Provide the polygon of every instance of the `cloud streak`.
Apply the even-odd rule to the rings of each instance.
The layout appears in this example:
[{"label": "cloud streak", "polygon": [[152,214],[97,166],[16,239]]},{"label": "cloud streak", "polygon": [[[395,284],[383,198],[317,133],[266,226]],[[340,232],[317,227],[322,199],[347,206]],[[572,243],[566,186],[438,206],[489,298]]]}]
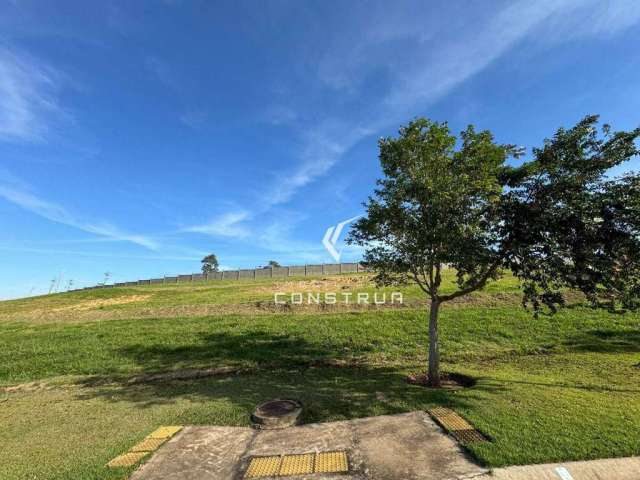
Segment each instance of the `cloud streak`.
[{"label": "cloud streak", "polygon": [[249,236],[250,232],[242,223],[250,219],[250,212],[242,210],[225,213],[207,223],[191,226],[184,229],[184,231],[189,232],[207,234],[213,236],[223,237],[242,238]]},{"label": "cloud streak", "polygon": [[316,261],[324,256],[324,249],[320,242],[313,242],[293,240],[291,235],[292,231],[301,221],[307,218],[303,215],[289,211],[281,210],[271,218],[265,219],[255,218],[251,212],[244,210],[237,210],[222,214],[208,223],[184,228],[183,232],[197,233],[219,238],[225,238],[250,245],[254,250],[271,252],[275,254],[294,256],[298,259],[311,260]]},{"label": "cloud streak", "polygon": [[[640,19],[640,3],[632,1],[604,2],[593,0],[550,0],[534,2],[527,0],[509,4],[502,10],[465,27],[465,35],[430,35],[423,21],[417,22],[413,10],[387,20],[388,8],[376,14],[385,16],[363,22],[365,30],[354,39],[350,34],[340,43],[335,44],[318,62],[317,76],[325,86],[334,89],[342,89],[357,95],[366,78],[374,73],[389,80],[387,91],[370,107],[359,108],[349,120],[342,117],[328,117],[309,129],[313,134],[301,134],[302,148],[298,154],[299,164],[293,171],[281,176],[266,196],[268,207],[286,203],[301,189],[326,174],[352,148],[370,135],[403,121],[444,97],[459,85],[485,69],[524,39],[544,31],[544,35],[536,36],[535,41],[546,46],[567,40],[598,35],[612,35],[637,23]],[[402,53],[386,45],[397,41],[408,42],[410,47]],[[288,111],[295,112],[292,106],[281,106]],[[549,33],[548,25],[558,27]],[[435,39],[442,43],[430,44]]]},{"label": "cloud streak", "polygon": [[159,250],[159,245],[155,240],[143,235],[126,232],[107,222],[85,222],[76,218],[62,206],[45,200],[25,190],[9,185],[0,184],[0,197],[13,204],[27,211],[53,222],[75,228],[88,233],[100,236],[113,241],[123,241],[135,244],[153,251]]},{"label": "cloud streak", "polygon": [[5,47],[0,46],[0,140],[11,141],[42,141],[50,129],[50,121],[54,116],[59,117],[65,114],[58,103],[57,94],[60,87],[62,77],[60,73],[28,56],[20,54]]},{"label": "cloud streak", "polygon": [[[344,30],[335,29],[326,41],[327,48],[315,57],[307,87],[314,92],[301,99],[293,95],[295,100],[266,108],[265,117],[272,118],[271,124],[289,126],[297,137],[299,147],[295,152],[296,164],[274,174],[274,180],[259,195],[260,201],[237,212],[224,213],[207,224],[193,227],[186,230],[221,237],[246,239],[250,232],[255,240],[264,229],[256,228],[264,214],[291,201],[299,192],[330,172],[354,147],[367,138],[419,114],[520,45],[537,48],[548,48],[560,42],[602,35],[612,35],[636,24],[640,18],[640,3],[630,1],[602,2],[595,0],[523,0],[505,3],[498,11],[464,9],[442,14],[452,16],[451,26],[445,25],[425,5],[389,11],[385,3],[380,9],[353,16],[358,25],[348,21]],[[277,218],[271,227],[272,235],[259,243],[278,250],[280,245],[294,246],[286,238],[290,232]],[[371,78],[384,80],[375,101],[363,101],[371,97]],[[306,102],[306,97],[323,99],[321,105]],[[293,85],[284,90],[297,91],[301,85]],[[302,126],[296,131],[295,123]]]},{"label": "cloud streak", "polygon": [[114,258],[134,260],[148,260],[153,261],[157,260],[168,261],[177,261],[182,262],[186,261],[193,262],[198,262],[203,256],[156,255],[134,255],[111,253],[90,252],[78,250],[71,250],[42,248],[20,247],[0,245],[0,251],[31,253],[46,255],[66,255],[95,258]]}]

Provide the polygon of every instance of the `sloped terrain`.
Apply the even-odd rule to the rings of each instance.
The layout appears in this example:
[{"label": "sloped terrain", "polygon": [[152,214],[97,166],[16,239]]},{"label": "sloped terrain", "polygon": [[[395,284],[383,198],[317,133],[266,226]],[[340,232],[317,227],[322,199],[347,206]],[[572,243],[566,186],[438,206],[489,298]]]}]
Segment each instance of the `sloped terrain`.
[{"label": "sloped terrain", "polygon": [[[290,293],[380,293],[365,274],[309,279],[238,281],[131,287],[74,292],[0,303],[0,443],[3,447],[0,479],[122,478],[126,470],[107,471],[103,465],[160,425],[188,424],[247,425],[249,413],[258,402],[275,397],[298,397],[305,405],[304,422],[317,422],[448,406],[460,412],[493,441],[472,447],[471,453],[485,465],[494,466],[635,455],[640,454],[640,314],[610,313],[589,309],[574,295],[568,308],[555,315],[535,318],[521,307],[517,283],[509,277],[470,297],[442,308],[441,335],[444,370],[473,375],[478,381],[474,388],[456,391],[431,391],[405,382],[406,375],[425,369],[427,338],[425,299],[415,286],[402,287],[405,305],[292,304]],[[275,292],[284,293],[285,305],[275,305]]]}]

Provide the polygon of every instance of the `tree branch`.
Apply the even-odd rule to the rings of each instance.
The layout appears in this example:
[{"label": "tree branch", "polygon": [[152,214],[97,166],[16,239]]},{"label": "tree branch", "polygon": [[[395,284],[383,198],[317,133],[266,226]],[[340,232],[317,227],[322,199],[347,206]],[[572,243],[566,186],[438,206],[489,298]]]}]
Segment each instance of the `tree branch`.
[{"label": "tree branch", "polygon": [[427,284],[429,283],[421,280],[417,272],[414,268],[411,268],[411,273],[415,281],[424,292],[430,295],[431,295],[431,286]]},{"label": "tree branch", "polygon": [[500,256],[480,278],[472,285],[466,288],[457,291],[451,294],[439,297],[439,300],[442,302],[448,301],[465,295],[481,288],[485,285],[488,279],[493,275],[500,265],[504,256]]}]

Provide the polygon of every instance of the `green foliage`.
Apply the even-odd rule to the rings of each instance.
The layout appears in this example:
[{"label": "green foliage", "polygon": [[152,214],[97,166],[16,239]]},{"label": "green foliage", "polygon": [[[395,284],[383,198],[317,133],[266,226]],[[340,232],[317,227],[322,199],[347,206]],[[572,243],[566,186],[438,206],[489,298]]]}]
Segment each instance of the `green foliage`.
[{"label": "green foliage", "polygon": [[202,268],[202,273],[206,274],[218,271],[219,267],[217,258],[215,254],[210,254],[201,260],[202,265],[201,270]]},{"label": "green foliage", "polygon": [[[413,278],[435,302],[443,302],[482,288],[505,268],[511,270],[521,281],[525,293],[523,303],[532,305],[537,312],[544,304],[553,311],[564,303],[563,292],[568,288],[580,290],[597,306],[638,308],[640,293],[640,177],[632,173],[615,179],[607,177],[608,172],[639,153],[636,144],[640,130],[613,133],[607,124],[598,133],[598,116],[588,116],[569,130],[561,129],[541,147],[533,150],[534,159],[516,168],[506,165],[507,158],[522,153],[512,145],[498,145],[488,131],[478,132],[471,126],[461,133],[459,147],[446,124],[419,119],[400,129],[399,137],[379,140],[380,160],[385,177],[366,204],[367,216],[357,221],[348,241],[366,246],[365,262],[376,271],[379,283],[386,284]],[[445,265],[454,267],[458,276],[458,291],[440,295],[441,271]]]},{"label": "green foliage", "polygon": [[[367,215],[356,222],[349,238],[349,242],[366,246],[365,262],[377,272],[377,279],[382,284],[401,282],[410,277],[434,300],[445,301],[478,288],[490,278],[497,276],[501,255],[496,246],[499,241],[500,205],[506,159],[518,152],[514,145],[497,145],[489,131],[478,132],[471,126],[461,133],[461,146],[456,150],[456,137],[451,134],[447,124],[419,119],[400,129],[399,137],[379,140],[380,160],[385,179],[379,180],[374,197],[370,197],[366,205]],[[460,291],[443,296],[438,295],[442,280],[442,269],[447,265],[456,268]]]},{"label": "green foliage", "polygon": [[501,248],[505,253],[505,263],[523,283],[525,304],[530,303],[537,311],[544,304],[553,311],[564,302],[562,292],[568,288],[580,290],[590,299],[593,306],[638,308],[640,293],[640,177],[632,173],[613,179],[607,176],[610,169],[623,163],[640,152],[635,144],[640,130],[611,133],[609,125],[604,125],[600,136],[597,128],[598,116],[588,116],[569,130],[561,129],[540,148],[534,149],[534,160],[511,173],[519,179],[511,182],[513,188],[503,195],[502,207],[503,217]]},{"label": "green foliage", "polygon": [[[522,282],[524,306],[532,305],[536,314],[545,305],[553,312],[565,302],[563,294],[568,289],[580,290],[595,306],[615,309],[617,304],[629,309],[640,307],[640,177],[634,174],[615,179],[608,178],[607,173],[640,152],[635,144],[640,130],[612,133],[608,124],[598,133],[598,116],[588,116],[569,130],[561,129],[541,147],[533,150],[534,159],[517,168],[506,165],[507,158],[519,156],[522,152],[514,146],[496,144],[490,131],[476,132],[472,125],[461,133],[459,142],[445,124],[419,118],[400,129],[398,138],[380,139],[380,160],[384,177],[366,204],[367,215],[356,222],[348,241],[366,247],[364,262],[376,272],[379,284],[403,283],[412,278],[431,299],[430,319],[429,378],[432,386],[440,386],[437,312],[440,304],[480,289],[508,268]],[[457,291],[441,293],[442,268],[453,267],[457,274]]]}]

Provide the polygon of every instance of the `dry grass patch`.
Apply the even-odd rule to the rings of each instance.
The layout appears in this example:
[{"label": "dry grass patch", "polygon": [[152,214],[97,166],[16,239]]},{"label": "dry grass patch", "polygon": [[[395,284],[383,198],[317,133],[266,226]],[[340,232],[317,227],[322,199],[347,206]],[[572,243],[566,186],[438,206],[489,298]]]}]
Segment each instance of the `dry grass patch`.
[{"label": "dry grass patch", "polygon": [[7,320],[19,320],[33,321],[36,323],[45,323],[60,320],[72,320],[80,321],[110,319],[115,317],[111,316],[109,311],[100,311],[105,307],[115,306],[145,302],[153,296],[149,294],[139,294],[109,298],[95,299],[80,301],[74,304],[57,307],[45,308],[36,308],[31,310],[0,314],[0,321]]},{"label": "dry grass patch", "polygon": [[[124,305],[135,301],[121,302],[114,298],[112,302],[93,300],[85,303],[92,303],[95,307],[42,309],[5,314],[0,314],[0,322],[5,321],[25,322],[32,324],[65,323],[69,324],[114,320],[137,319],[162,319],[179,317],[186,318],[228,315],[257,315],[261,316],[275,314],[308,315],[322,313],[331,314],[370,311],[407,310],[428,308],[427,300],[405,299],[403,303],[376,304],[372,303],[325,303],[327,302],[294,304],[285,299],[285,303],[276,304],[273,300],[262,300],[231,304],[187,304],[171,306],[135,306],[124,309],[100,309],[105,306]],[[509,304],[516,306],[520,303],[521,295],[512,293],[494,294],[482,294],[482,293],[453,300],[446,307],[455,309],[472,306],[479,307],[491,307]],[[143,302],[145,295],[136,295],[137,301]]]},{"label": "dry grass patch", "polygon": [[81,311],[97,309],[107,306],[120,305],[138,302],[142,302],[147,300],[152,296],[148,294],[142,295],[132,295],[113,298],[97,299],[82,301],[75,304],[51,309],[41,310],[47,312],[55,312],[53,313],[68,311]]},{"label": "dry grass patch", "polygon": [[341,290],[369,287],[373,286],[370,276],[361,275],[353,276],[345,276],[341,275],[326,278],[276,282],[266,285],[259,285],[251,289],[252,292],[259,293],[290,292],[300,292],[304,293],[311,292],[337,292]]},{"label": "dry grass patch", "polygon": [[50,384],[43,382],[28,382],[15,385],[4,387],[0,387],[0,392],[7,394],[21,393],[26,392],[34,392],[53,388]]}]

